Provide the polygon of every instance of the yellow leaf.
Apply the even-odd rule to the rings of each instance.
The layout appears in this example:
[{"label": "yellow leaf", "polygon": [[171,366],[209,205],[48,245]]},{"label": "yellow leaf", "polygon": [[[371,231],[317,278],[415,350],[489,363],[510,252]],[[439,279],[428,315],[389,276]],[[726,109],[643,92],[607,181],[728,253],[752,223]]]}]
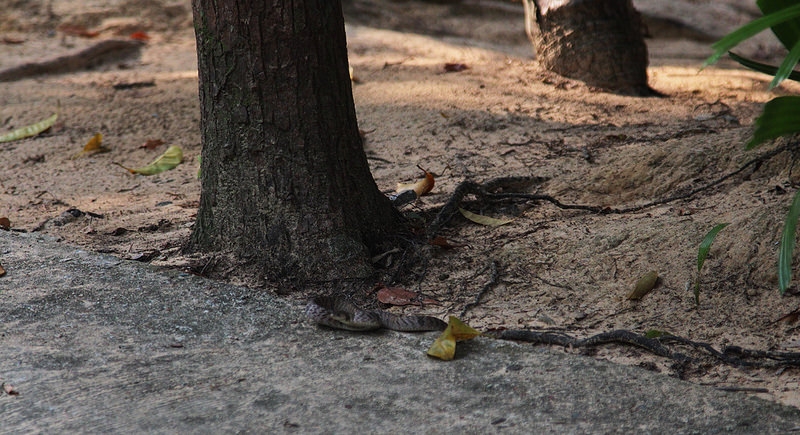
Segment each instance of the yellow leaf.
[{"label": "yellow leaf", "polygon": [[101,133],[97,133],[86,144],[81,151],[71,156],[70,160],[94,154],[108,152],[110,151],[110,149],[102,145],[102,137],[103,137]]},{"label": "yellow leaf", "polygon": [[451,325],[448,325],[444,332],[440,335],[430,347],[427,352],[427,355],[447,361],[454,359],[456,344],[456,340],[453,338]]},{"label": "yellow leaf", "polygon": [[118,163],[114,163],[133,174],[148,175],[154,175],[174,168],[181,163],[183,156],[182,149],[177,146],[170,146],[166,151],[153,162],[144,167],[136,168],[128,168]]},{"label": "yellow leaf", "polygon": [[57,113],[44,120],[36,123],[13,131],[7,134],[0,136],[0,143],[13,141],[28,137],[35,136],[50,128],[55,122],[58,116]]},{"label": "yellow leaf", "polygon": [[476,214],[462,208],[459,208],[459,210],[463,216],[473,222],[483,225],[493,227],[500,226],[509,223],[513,221],[513,219],[499,219]]},{"label": "yellow leaf", "polygon": [[480,332],[474,329],[454,316],[450,316],[447,328],[442,333],[429,348],[427,352],[429,356],[448,361],[454,359],[456,347],[456,342],[470,339],[480,335]]},{"label": "yellow leaf", "polygon": [[471,339],[477,336],[481,335],[481,333],[460,320],[454,316],[450,316],[448,324],[452,329],[451,333],[453,337],[456,341],[461,341]]}]

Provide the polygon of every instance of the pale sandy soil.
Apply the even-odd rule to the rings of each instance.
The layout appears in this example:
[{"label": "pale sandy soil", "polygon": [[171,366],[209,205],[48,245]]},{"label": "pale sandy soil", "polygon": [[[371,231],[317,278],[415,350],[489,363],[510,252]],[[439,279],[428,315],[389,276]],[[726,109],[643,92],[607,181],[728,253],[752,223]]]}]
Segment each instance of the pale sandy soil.
[{"label": "pale sandy soil", "polygon": [[[550,177],[534,191],[552,195],[564,202],[623,208],[686,191],[719,178],[779,144],[752,151],[742,149],[763,103],[776,95],[800,91],[795,84],[767,93],[768,78],[727,64],[697,71],[709,49],[702,32],[713,38],[749,20],[754,8],[747,2],[680,2],[692,12],[667,10],[673,2],[637,2],[650,15],[679,19],[704,31],[676,39],[677,30],[668,26],[649,41],[651,86],[669,96],[662,99],[631,98],[595,92],[580,84],[543,74],[531,58],[518,3],[470,1],[460,5],[353,1],[347,4],[350,61],[359,80],[353,87],[360,125],[366,133],[366,150],[379,188],[390,192],[396,182],[418,177],[417,164],[439,174],[434,192],[408,209],[427,216],[441,206],[462,179],[481,181],[508,175]],[[785,152],[691,198],[620,216],[561,210],[547,203],[499,207],[475,202],[467,205],[472,211],[498,217],[515,217],[509,225],[488,229],[457,218],[441,235],[469,246],[451,250],[429,249],[401,285],[439,299],[444,305],[424,307],[432,315],[459,314],[489,280],[489,264],[498,263],[499,280],[463,318],[477,328],[546,328],[583,336],[614,329],[662,330],[718,346],[733,345],[766,350],[800,351],[798,325],[776,321],[799,306],[795,292],[781,298],[776,289],[776,251],[784,216],[799,178],[793,153]],[[40,231],[69,243],[159,265],[181,265],[180,248],[190,233],[199,198],[198,157],[200,153],[196,63],[189,2],[131,1],[18,0],[1,14],[0,69],[71,52],[98,42],[54,30],[65,22],[103,30],[99,38],[124,37],[138,29],[152,37],[138,57],[114,61],[89,70],[0,83],[0,134],[38,121],[61,109],[57,125],[40,137],[0,145],[0,216],[9,218],[15,230]],[[743,370],[703,360],[686,369],[632,347],[606,346],[592,353],[595,357],[644,367],[709,385],[767,389],[759,396],[800,407],[800,370]],[[157,157],[170,144],[184,148],[184,163],[172,171],[149,177],[131,175],[111,162],[140,167]],[[696,276],[696,250],[705,233],[719,222],[731,223],[718,237],[703,272],[700,306],[694,304],[691,286]],[[662,283],[640,302],[625,299],[638,277],[657,269]],[[110,153],[69,160],[95,132],[102,132]],[[742,49],[747,54],[773,60],[782,54],[767,34]],[[57,218],[70,207],[92,213],[68,222]],[[465,63],[470,69],[459,73],[443,73],[447,62]],[[166,142],[155,151],[139,148],[149,138]],[[114,85],[153,82],[154,86],[117,90]]]}]

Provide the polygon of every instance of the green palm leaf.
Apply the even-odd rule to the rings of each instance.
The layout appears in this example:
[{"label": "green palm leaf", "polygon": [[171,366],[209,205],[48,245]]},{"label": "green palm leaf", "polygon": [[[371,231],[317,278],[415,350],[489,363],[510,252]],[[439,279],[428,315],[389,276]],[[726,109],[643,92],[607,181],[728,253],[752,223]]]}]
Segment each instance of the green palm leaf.
[{"label": "green palm leaf", "polygon": [[[800,18],[800,3],[768,14],[745,25],[734,31],[712,45],[713,53],[704,63],[703,67],[707,66],[714,63],[724,54],[743,41],[769,28],[796,18]],[[794,46],[794,43],[789,46]]]},{"label": "green palm leaf", "polygon": [[[772,27],[772,31],[785,47],[789,48],[795,46],[800,40],[800,20],[790,20]],[[798,0],[757,0],[757,4],[763,15],[777,13],[796,4]]]},{"label": "green palm leaf", "polygon": [[779,288],[782,295],[785,292],[791,281],[791,269],[793,250],[795,243],[796,228],[798,220],[800,216],[800,190],[795,195],[791,206],[787,215],[784,227],[779,250],[778,269]]},{"label": "green palm leaf", "polygon": [[794,66],[800,61],[800,43],[795,43],[779,67],[769,87],[770,90],[776,87],[784,80],[788,77],[793,70]]},{"label": "green palm leaf", "polygon": [[[731,51],[727,53],[732,59],[744,66],[755,71],[774,76],[777,72],[778,68],[774,66],[765,64],[749,59],[742,57]],[[800,81],[800,72],[792,71],[787,78],[794,81]]]},{"label": "green palm leaf", "polygon": [[785,96],[775,98],[765,104],[762,114],[755,122],[755,130],[752,138],[748,143],[746,148],[751,149],[768,140],[774,139],[782,136],[800,132],[800,96]]}]

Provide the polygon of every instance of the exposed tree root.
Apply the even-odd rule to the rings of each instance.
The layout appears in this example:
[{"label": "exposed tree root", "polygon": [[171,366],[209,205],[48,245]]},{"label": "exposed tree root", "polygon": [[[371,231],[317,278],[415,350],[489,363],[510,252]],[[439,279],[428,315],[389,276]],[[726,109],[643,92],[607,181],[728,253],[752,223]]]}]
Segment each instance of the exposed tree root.
[{"label": "exposed tree root", "polygon": [[[503,177],[490,180],[482,184],[467,180],[459,184],[451,196],[428,227],[426,234],[426,240],[432,240],[457,212],[464,197],[470,194],[489,201],[505,200],[542,201],[550,202],[558,208],[570,210],[581,210],[599,214],[623,214],[639,212],[646,209],[680,200],[688,199],[725,181],[739,174],[751,166],[756,166],[781,153],[797,146],[796,142],[790,142],[752,159],[738,169],[704,185],[688,191],[652,201],[641,205],[624,208],[613,208],[595,205],[569,204],[563,203],[551,195],[524,193],[509,191],[521,185],[539,184],[546,179],[539,177]],[[504,191],[498,193],[499,188]]]},{"label": "exposed tree root", "polygon": [[764,351],[746,349],[736,346],[726,346],[720,351],[707,343],[699,342],[673,335],[666,335],[656,338],[652,338],[626,330],[618,330],[600,333],[583,339],[579,339],[562,333],[533,331],[527,330],[500,330],[484,334],[497,339],[521,341],[537,344],[546,344],[577,348],[588,348],[610,343],[616,343],[632,345],[646,350],[656,355],[672,359],[682,363],[691,362],[692,358],[684,354],[672,350],[666,344],[674,344],[688,346],[694,349],[707,354],[728,365],[761,368],[773,368],[791,366],[800,367],[800,353]]}]

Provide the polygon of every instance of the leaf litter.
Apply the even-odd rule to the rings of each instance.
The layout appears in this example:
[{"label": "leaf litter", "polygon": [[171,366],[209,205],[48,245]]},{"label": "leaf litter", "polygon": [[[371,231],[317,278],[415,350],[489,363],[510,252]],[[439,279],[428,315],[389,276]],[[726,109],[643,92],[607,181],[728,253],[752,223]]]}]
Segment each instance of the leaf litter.
[{"label": "leaf litter", "polygon": [[168,148],[165,152],[154,161],[146,166],[134,168],[130,168],[116,162],[113,163],[130,172],[132,174],[136,174],[148,176],[151,175],[155,175],[174,168],[182,162],[183,157],[183,153],[180,147],[173,145]]},{"label": "leaf litter", "polygon": [[0,137],[0,143],[15,141],[25,138],[36,136],[52,127],[55,123],[58,117],[58,113],[56,113],[51,116],[41,121],[15,130]]}]

